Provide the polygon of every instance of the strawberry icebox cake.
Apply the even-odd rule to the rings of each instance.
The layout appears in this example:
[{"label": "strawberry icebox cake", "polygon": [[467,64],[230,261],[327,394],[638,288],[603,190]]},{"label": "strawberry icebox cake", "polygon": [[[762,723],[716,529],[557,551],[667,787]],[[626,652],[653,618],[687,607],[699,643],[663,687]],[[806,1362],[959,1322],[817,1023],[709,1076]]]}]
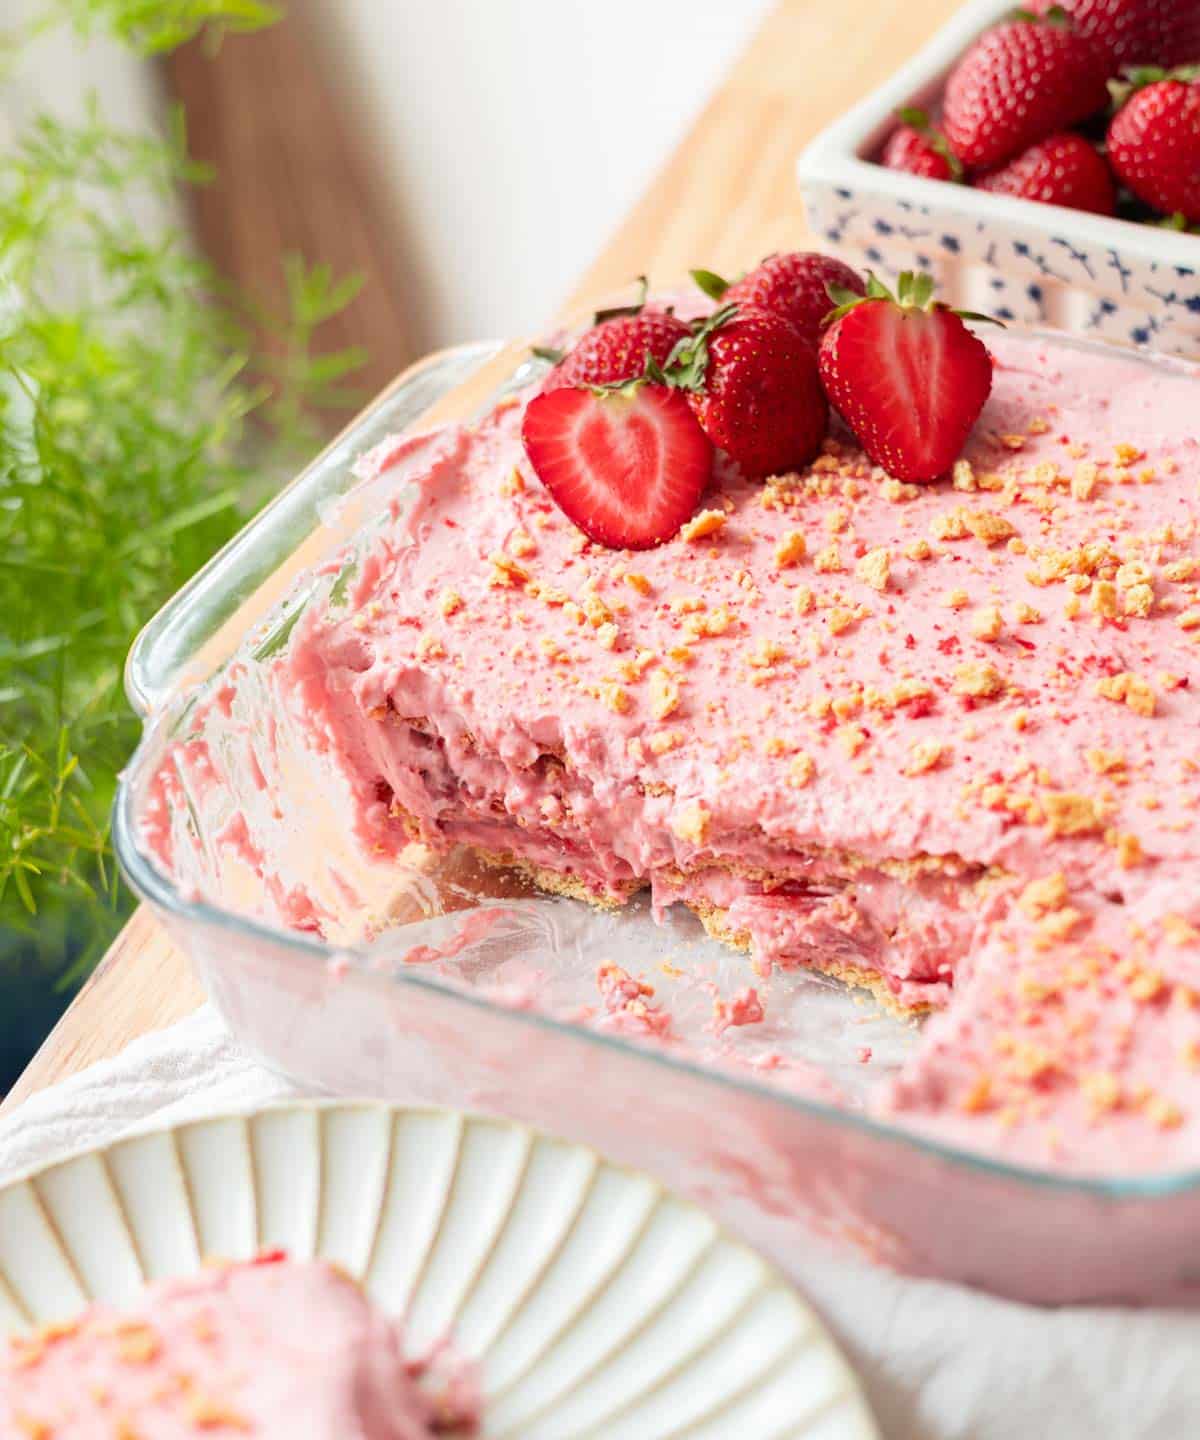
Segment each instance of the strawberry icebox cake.
[{"label": "strawberry icebox cake", "polygon": [[94,1305],[79,1317],[0,1343],[0,1437],[7,1440],[190,1440],[199,1435],[260,1437],[265,1440],[422,1440],[470,1433],[469,1405],[459,1407],[451,1386],[441,1407],[423,1393],[401,1352],[396,1326],[375,1310],[354,1282],[328,1263],[292,1261],[274,1251],[254,1262],[210,1267],[197,1275],[152,1285],[131,1309]]},{"label": "strawberry icebox cake", "polygon": [[[523,871],[542,889],[610,908],[647,889],[656,908],[685,904],[713,935],[750,957],[732,1024],[769,1020],[771,977],[799,966],[826,972],[904,1016],[926,1016],[916,1049],[867,1102],[874,1113],[967,1147],[1073,1171],[1164,1169],[1200,1163],[1200,686],[1199,383],[1195,370],[1054,337],[1014,334],[938,305],[927,276],[902,275],[895,292],[825,256],[777,255],[733,284],[696,271],[710,306],[641,305],[602,317],[531,392],[506,398],[476,423],[383,444],[361,463],[368,478],[400,465],[416,484],[364,547],[342,604],[308,607],[271,664],[282,703],[356,797],[347,823],[372,854],[397,857],[414,841]],[[161,817],[149,816],[145,838],[169,867]],[[651,986],[624,976],[620,994],[644,1007]]]}]

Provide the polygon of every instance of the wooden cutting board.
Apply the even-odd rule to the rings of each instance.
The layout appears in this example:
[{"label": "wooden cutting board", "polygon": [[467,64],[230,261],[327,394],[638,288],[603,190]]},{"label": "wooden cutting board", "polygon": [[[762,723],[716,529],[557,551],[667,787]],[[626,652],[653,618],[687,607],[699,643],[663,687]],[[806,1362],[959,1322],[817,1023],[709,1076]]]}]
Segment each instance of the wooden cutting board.
[{"label": "wooden cutting board", "polygon": [[[818,130],[881,82],[920,47],[956,7],[955,0],[908,0],[901,6],[886,0],[781,0],[642,199],[597,256],[559,313],[574,313],[644,272],[659,286],[671,285],[697,264],[728,274],[749,267],[773,250],[803,248],[807,239],[793,167],[797,154]],[[187,962],[144,906],[136,913],[0,1108],[6,1111],[34,1091],[122,1050],[132,1039],[181,1019],[204,998]],[[442,402],[445,414],[470,408],[468,395]]]}]

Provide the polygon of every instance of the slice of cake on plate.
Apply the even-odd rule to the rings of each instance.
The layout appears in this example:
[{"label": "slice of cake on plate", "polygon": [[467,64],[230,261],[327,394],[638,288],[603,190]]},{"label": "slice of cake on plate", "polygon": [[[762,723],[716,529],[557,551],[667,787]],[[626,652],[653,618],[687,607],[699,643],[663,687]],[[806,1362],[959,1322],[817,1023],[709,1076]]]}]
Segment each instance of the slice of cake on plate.
[{"label": "slice of cake on plate", "polygon": [[283,1440],[414,1440],[453,1432],[439,1424],[434,1404],[418,1387],[402,1353],[395,1325],[373,1307],[354,1282],[328,1264],[268,1258],[262,1262],[210,1268],[194,1276],[153,1285],[132,1309],[95,1305],[77,1319],[11,1339],[0,1357],[0,1435],[7,1440],[191,1440],[198,1435],[274,1437]]}]

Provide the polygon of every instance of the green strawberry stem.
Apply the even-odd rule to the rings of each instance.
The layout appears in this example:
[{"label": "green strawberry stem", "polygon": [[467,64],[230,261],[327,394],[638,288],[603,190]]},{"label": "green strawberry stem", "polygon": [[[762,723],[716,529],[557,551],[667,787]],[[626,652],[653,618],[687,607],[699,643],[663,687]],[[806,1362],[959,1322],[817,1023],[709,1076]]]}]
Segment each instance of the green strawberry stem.
[{"label": "green strawberry stem", "polygon": [[1044,12],[1040,13],[1023,8],[1017,8],[1011,14],[1010,19],[1017,22],[1032,23],[1048,23],[1063,29],[1073,24],[1072,16],[1065,8],[1059,5],[1054,5]]},{"label": "green strawberry stem", "polygon": [[709,357],[707,342],[710,336],[734,318],[740,309],[735,303],[720,307],[709,316],[695,322],[692,333],[675,344],[664,366],[659,364],[649,353],[641,375],[632,380],[614,382],[588,387],[599,396],[618,394],[632,396],[642,385],[651,384],[691,391],[702,391]]},{"label": "green strawberry stem", "polygon": [[729,282],[714,272],[706,269],[693,269],[689,272],[694,282],[704,294],[715,301],[720,302],[729,286]]},{"label": "green strawberry stem", "polygon": [[896,116],[903,124],[918,132],[929,146],[945,160],[951,172],[951,179],[955,182],[961,182],[965,176],[965,170],[958,156],[954,153],[945,137],[932,123],[927,112],[923,108],[914,106],[904,106],[897,109]]},{"label": "green strawberry stem", "polygon": [[1113,102],[1112,109],[1114,113],[1124,105],[1134,93],[1149,86],[1168,80],[1175,80],[1190,83],[1200,78],[1200,64],[1190,64],[1171,69],[1155,66],[1126,66],[1123,71],[1123,77],[1108,80],[1108,89]]},{"label": "green strawberry stem", "polygon": [[[925,272],[914,272],[906,271],[901,273],[898,279],[897,297],[901,306],[919,309],[927,309],[933,295],[934,285],[932,276]],[[881,290],[885,288],[875,282]],[[873,274],[870,280],[875,281]]]},{"label": "green strawberry stem", "polygon": [[675,388],[693,391],[702,391],[708,360],[708,340],[711,335],[728,323],[739,313],[737,304],[727,304],[720,307],[694,327],[692,335],[678,341],[661,371],[662,379],[659,383],[665,383]]},{"label": "green strawberry stem", "polygon": [[553,365],[559,364],[565,357],[566,352],[558,348],[535,345],[531,347],[532,354],[536,357]]},{"label": "green strawberry stem", "polygon": [[934,283],[932,276],[925,272],[904,271],[898,276],[896,292],[889,290],[872,271],[867,270],[867,292],[861,296],[843,287],[831,284],[827,286],[827,292],[836,307],[822,323],[831,324],[856,306],[867,303],[885,301],[907,309],[928,310],[949,310],[961,319],[1003,326],[1002,322],[987,314],[953,308],[933,299]]},{"label": "green strawberry stem", "polygon": [[648,292],[648,281],[646,275],[641,275],[636,278],[636,283],[639,289],[639,298],[635,303],[598,310],[594,312],[593,324],[598,325],[609,319],[638,315],[645,308]]},{"label": "green strawberry stem", "polygon": [[901,106],[895,112],[898,119],[903,123],[923,134],[931,128],[930,120],[928,114],[923,108],[914,106]]}]

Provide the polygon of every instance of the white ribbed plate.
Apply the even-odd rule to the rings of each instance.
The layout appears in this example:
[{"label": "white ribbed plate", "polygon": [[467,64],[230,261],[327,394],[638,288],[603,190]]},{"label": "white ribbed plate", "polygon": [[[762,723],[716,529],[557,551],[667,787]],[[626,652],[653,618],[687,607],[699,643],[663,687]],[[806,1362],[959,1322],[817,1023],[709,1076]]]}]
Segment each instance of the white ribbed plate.
[{"label": "white ribbed plate", "polygon": [[517,1124],[441,1111],[373,1105],[300,1103],[182,1125],[78,1156],[0,1188],[0,1333],[67,1317],[93,1299],[128,1301],[145,1280],[195,1271],[204,1257],[240,1258],[271,1247],[331,1259],[355,1275],[383,1309],[404,1317],[408,1347],[416,1353],[451,1333],[458,1353],[477,1362],[484,1396],[484,1436],[500,1440],[877,1440],[877,1432],[852,1373],[820,1323],[779,1275],[697,1209],[676,1199],[647,1177],[611,1165],[586,1148],[543,1136]]}]

